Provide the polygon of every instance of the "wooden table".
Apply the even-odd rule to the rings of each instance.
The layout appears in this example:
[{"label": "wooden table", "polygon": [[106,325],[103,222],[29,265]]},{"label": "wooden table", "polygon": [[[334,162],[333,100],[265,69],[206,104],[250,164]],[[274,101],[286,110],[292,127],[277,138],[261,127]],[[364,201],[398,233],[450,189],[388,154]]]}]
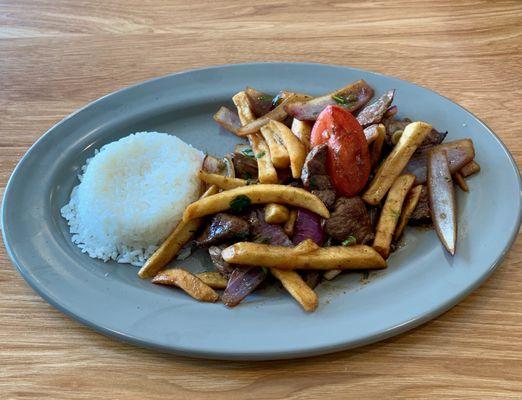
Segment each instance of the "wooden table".
[{"label": "wooden table", "polygon": [[[520,114],[522,91],[522,3],[518,1],[450,1],[420,2],[404,0],[385,2],[300,1],[292,3],[272,0],[244,5],[239,1],[106,0],[102,1],[10,0],[0,3],[0,184],[3,189],[12,170],[25,151],[44,131],[77,108],[105,94],[143,80],[195,67],[254,61],[309,61],[349,65],[396,76],[428,87],[461,104],[484,120],[505,142],[520,164],[522,157]],[[295,361],[248,363],[193,360],[136,348],[99,335],[59,313],[36,295],[14,270],[2,246],[0,284],[0,399],[81,399],[163,399],[167,398],[260,399],[292,398],[471,399],[522,398],[522,244],[518,240],[501,267],[479,290],[441,317],[417,329],[375,345],[331,355]]]}]

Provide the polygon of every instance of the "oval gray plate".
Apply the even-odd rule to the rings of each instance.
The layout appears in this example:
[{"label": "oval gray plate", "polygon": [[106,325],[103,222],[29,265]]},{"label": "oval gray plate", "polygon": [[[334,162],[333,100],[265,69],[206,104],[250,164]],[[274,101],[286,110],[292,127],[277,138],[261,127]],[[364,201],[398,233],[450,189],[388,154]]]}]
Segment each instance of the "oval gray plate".
[{"label": "oval gray plate", "polygon": [[[9,255],[24,278],[41,296],[61,311],[102,333],[136,344],[190,356],[229,359],[271,359],[300,357],[337,351],[377,341],[410,329],[442,313],[467,295],[489,276],[505,255],[517,234],[520,222],[520,176],[512,157],[496,135],[468,111],[434,92],[404,81],[352,68],[326,65],[290,63],[262,63],[222,66],[179,73],[146,82],[103,97],[58,123],[36,142],[15,168],[5,192],[2,213],[3,236]],[[408,230],[403,247],[390,257],[388,270],[375,273],[363,284],[359,273],[346,274],[317,288],[321,304],[315,313],[307,314],[278,286],[263,290],[232,310],[220,304],[198,303],[178,290],[153,285],[137,277],[135,267],[92,260],[71,243],[66,223],[58,211],[67,201],[79,169],[96,148],[136,131],[151,130],[172,133],[206,152],[221,155],[232,150],[236,138],[218,127],[211,117],[222,104],[230,104],[231,95],[249,85],[271,93],[285,88],[315,95],[325,93],[360,78],[365,79],[379,93],[395,87],[399,115],[427,121],[440,130],[449,130],[448,140],[469,137],[473,139],[482,172],[469,180],[470,193],[458,192],[459,230],[457,255],[452,259],[445,253],[433,231]],[[195,271],[211,267],[204,252],[178,263]]]}]

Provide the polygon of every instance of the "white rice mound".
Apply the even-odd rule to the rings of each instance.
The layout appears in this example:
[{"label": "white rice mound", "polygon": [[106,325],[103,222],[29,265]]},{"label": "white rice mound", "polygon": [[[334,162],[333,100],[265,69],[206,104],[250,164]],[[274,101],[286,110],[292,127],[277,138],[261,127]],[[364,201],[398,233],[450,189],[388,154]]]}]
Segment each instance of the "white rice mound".
[{"label": "white rice mound", "polygon": [[199,197],[200,184],[196,174],[201,167],[204,154],[176,137],[168,134],[155,132],[139,132],[103,146],[82,168],[83,175],[79,176],[80,184],[73,189],[69,203],[61,209],[61,214],[68,222],[73,240],[89,257],[141,266],[181,220],[185,207]]}]

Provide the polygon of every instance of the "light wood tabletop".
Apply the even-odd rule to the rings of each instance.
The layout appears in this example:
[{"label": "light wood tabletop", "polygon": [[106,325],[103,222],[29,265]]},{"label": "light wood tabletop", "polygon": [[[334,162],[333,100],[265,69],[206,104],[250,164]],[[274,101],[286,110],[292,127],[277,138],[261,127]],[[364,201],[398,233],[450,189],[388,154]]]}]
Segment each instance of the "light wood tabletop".
[{"label": "light wood tabletop", "polygon": [[[522,132],[519,119],[522,94],[522,1],[423,1],[404,0],[367,2],[267,0],[263,2],[143,0],[68,1],[60,0],[0,0],[0,185],[3,189],[14,167],[29,146],[56,122],[83,105],[110,92],[147,79],[196,67],[255,61],[306,61],[354,66],[405,79],[442,93],[480,117],[500,136],[518,162],[522,163]],[[374,345],[330,355],[291,361],[263,362],[226,362],[197,360],[154,352],[123,344],[96,333],[58,312],[31,290],[11,264],[3,246],[0,251],[0,399],[162,399],[168,398],[259,399],[346,399],[490,399],[522,399],[522,243],[518,240],[500,267],[482,287],[444,315],[412,331]]]}]

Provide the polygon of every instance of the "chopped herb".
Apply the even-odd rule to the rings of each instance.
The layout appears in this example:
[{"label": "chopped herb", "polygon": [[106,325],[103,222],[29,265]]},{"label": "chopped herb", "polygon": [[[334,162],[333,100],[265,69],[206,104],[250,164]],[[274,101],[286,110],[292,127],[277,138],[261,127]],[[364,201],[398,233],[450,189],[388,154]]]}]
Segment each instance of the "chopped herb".
[{"label": "chopped herb", "polygon": [[239,195],[234,198],[234,199],[230,201],[230,206],[232,211],[236,212],[240,212],[244,210],[246,208],[251,205],[251,201],[249,197],[245,195]]},{"label": "chopped herb", "polygon": [[250,157],[254,157],[254,154],[252,149],[251,148],[247,148],[243,150],[242,149],[242,153],[246,156]]},{"label": "chopped herb", "polygon": [[344,104],[342,105],[346,104],[346,99],[343,98],[337,95],[332,95],[332,98],[339,104]]},{"label": "chopped herb", "polygon": [[266,152],[264,151],[261,152],[256,154],[255,157],[257,159],[261,158],[261,157],[265,156]]},{"label": "chopped herb", "polygon": [[256,98],[260,101],[270,101],[272,100],[272,96],[268,95],[264,94],[266,95],[261,95]]},{"label": "chopped herb", "polygon": [[315,176],[313,176],[310,178],[309,187],[312,190],[317,189],[317,185],[316,183]]},{"label": "chopped herb", "polygon": [[357,96],[353,94],[349,94],[346,98],[346,101],[349,102],[354,102],[358,100]]},{"label": "chopped herb", "polygon": [[342,243],[343,246],[349,246],[353,245],[357,243],[357,239],[354,236],[350,235]]}]

